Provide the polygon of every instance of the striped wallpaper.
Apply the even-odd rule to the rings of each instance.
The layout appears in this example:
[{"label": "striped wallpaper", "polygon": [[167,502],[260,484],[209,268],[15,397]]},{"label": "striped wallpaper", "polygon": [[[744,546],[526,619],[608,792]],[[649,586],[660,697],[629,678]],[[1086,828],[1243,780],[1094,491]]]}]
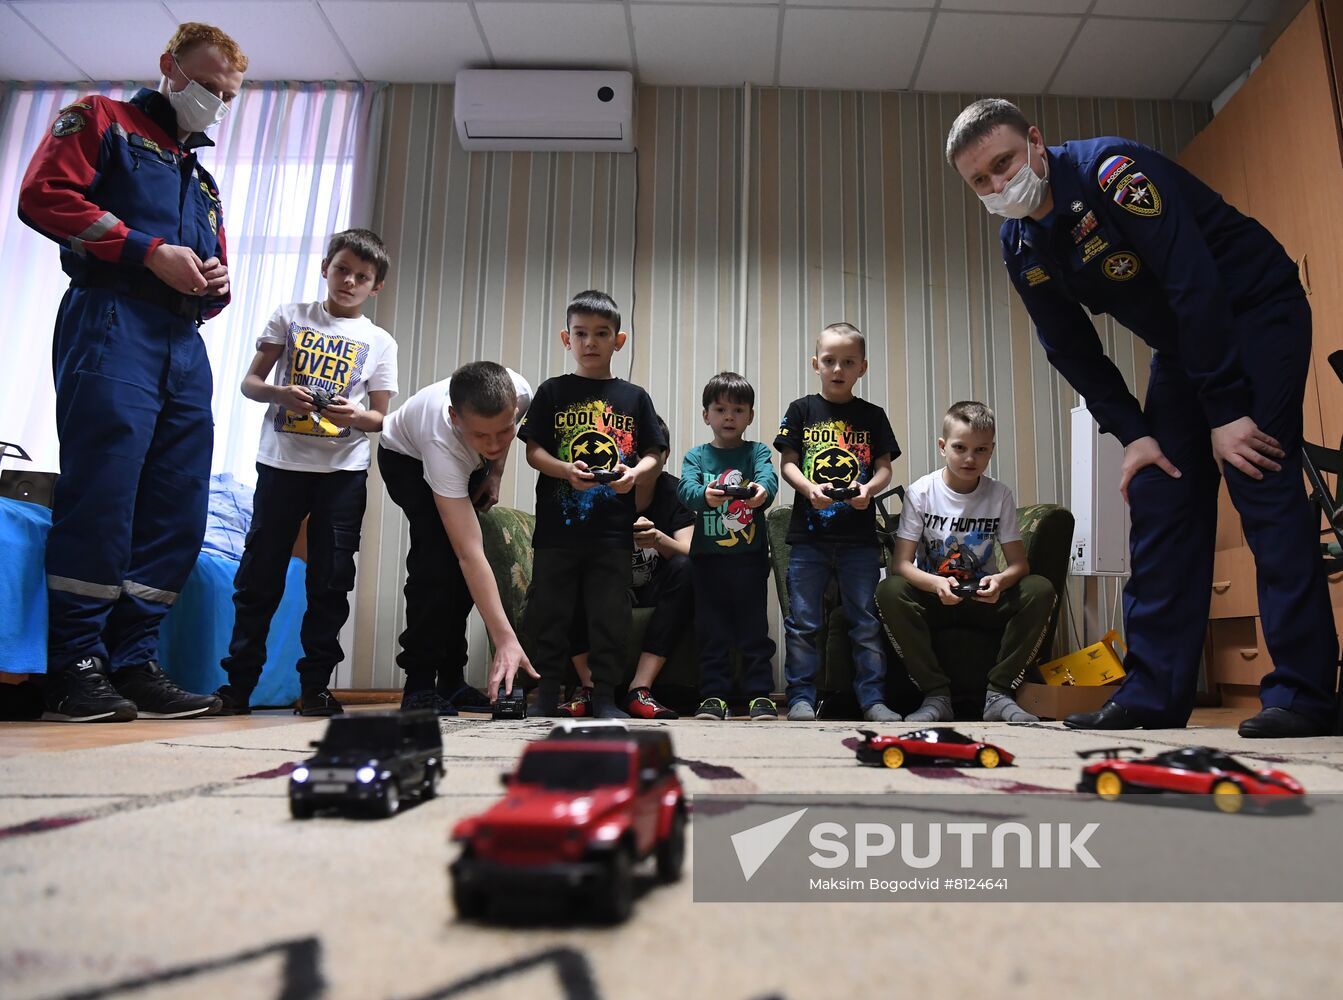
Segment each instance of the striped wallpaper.
[{"label": "striped wallpaper", "polygon": [[[1075,397],[1046,363],[996,253],[997,225],[941,158],[949,122],[974,95],[756,90],[737,89],[643,88],[638,92],[637,154],[466,154],[458,147],[451,119],[452,87],[398,84],[389,91],[373,226],[387,240],[395,265],[373,315],[400,343],[402,397],[475,358],[499,359],[536,382],[566,370],[558,335],[567,296],[586,287],[605,288],[622,304],[631,338],[614,367],[649,390],[672,431],[672,472],[687,448],[706,439],[698,400],[704,382],[720,369],[740,367],[757,388],[757,434],[768,442],[789,400],[816,390],[809,363],[814,337],[823,324],[843,319],[868,336],[870,370],[859,392],[886,407],[905,454],[895,464],[895,482],[908,482],[938,466],[935,443],[941,412],[954,400],[974,396],[993,405],[1000,418],[994,474],[1014,486],[1020,503],[1068,499],[1068,413]],[[399,512],[377,488],[370,491],[356,606],[355,684],[399,687],[394,659],[401,622],[405,530]],[[1209,119],[1207,107],[1192,103],[1014,97],[1051,141],[1111,133],[1129,136],[1174,155]],[[1103,319],[1099,326],[1109,352],[1141,395],[1149,351],[1122,329]],[[515,451],[502,502],[531,510],[533,478]],[[472,679],[483,680],[484,634],[475,628]],[[1117,594],[1107,585],[1100,594],[1106,613]]]}]

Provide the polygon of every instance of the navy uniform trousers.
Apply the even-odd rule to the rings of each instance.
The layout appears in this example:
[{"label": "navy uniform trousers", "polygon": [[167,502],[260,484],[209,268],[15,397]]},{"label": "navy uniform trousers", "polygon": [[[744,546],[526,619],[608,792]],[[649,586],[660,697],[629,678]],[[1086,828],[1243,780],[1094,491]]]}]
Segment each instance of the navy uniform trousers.
[{"label": "navy uniform trousers", "polygon": [[89,655],[104,657],[112,670],[156,659],[159,625],[192,571],[204,533],[213,438],[212,378],[206,350],[194,318],[184,318],[161,306],[107,288],[71,287],[64,296],[57,317],[53,348],[61,472],[54,491],[53,520],[46,551],[49,610],[49,671],[62,669]]},{"label": "navy uniform trousers", "polygon": [[[1222,470],[1255,560],[1261,622],[1274,668],[1261,682],[1262,706],[1287,708],[1320,723],[1333,719],[1333,691],[1337,645],[1314,516],[1304,489],[1301,456],[1303,400],[1311,349],[1311,312],[1303,295],[1266,302],[1235,317],[1235,334],[1252,395],[1250,417],[1286,451],[1281,470],[1255,480],[1229,465]],[[1210,603],[1220,473],[1212,456],[1209,428],[1193,384],[1175,357],[1159,352],[1153,360],[1144,411],[1148,425],[1166,456],[1183,475],[1176,480],[1153,465],[1140,471],[1129,484],[1132,574],[1123,594],[1128,674],[1114,700],[1151,726],[1178,727],[1186,723],[1194,701]]]}]

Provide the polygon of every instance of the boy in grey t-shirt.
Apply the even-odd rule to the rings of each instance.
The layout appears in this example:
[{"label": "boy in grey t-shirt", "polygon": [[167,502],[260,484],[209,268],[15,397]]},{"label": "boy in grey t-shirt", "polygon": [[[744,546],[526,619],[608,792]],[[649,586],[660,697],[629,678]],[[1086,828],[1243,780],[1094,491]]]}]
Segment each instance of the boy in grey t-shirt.
[{"label": "boy in grey t-shirt", "polygon": [[[1046,578],[1030,574],[1011,489],[984,474],[994,449],[995,427],[993,412],[981,402],[965,401],[954,404],[945,415],[938,445],[946,466],[916,481],[907,491],[897,532],[892,600],[882,602],[883,618],[910,676],[924,694],[923,704],[905,721],[932,722],[952,721],[951,680],[936,658],[930,630],[952,624],[982,628],[1003,627],[997,662],[988,667],[984,721],[1030,722],[1039,720],[1016,704],[1012,696],[1039,648],[1055,601],[1054,587]],[[994,541],[1001,545],[1007,566],[998,567]],[[972,596],[958,596],[957,589],[975,588]]]}]

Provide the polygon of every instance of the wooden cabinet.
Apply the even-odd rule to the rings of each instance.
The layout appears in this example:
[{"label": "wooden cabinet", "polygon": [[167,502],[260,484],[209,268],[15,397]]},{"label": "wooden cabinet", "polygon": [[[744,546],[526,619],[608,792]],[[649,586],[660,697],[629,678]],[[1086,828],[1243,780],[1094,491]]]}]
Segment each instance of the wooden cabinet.
[{"label": "wooden cabinet", "polygon": [[[1336,72],[1343,73],[1343,0],[1310,0],[1278,39],[1255,71],[1206,128],[1184,149],[1179,162],[1215,189],[1233,206],[1257,219],[1271,231],[1301,268],[1315,322],[1312,364],[1302,411],[1305,438],[1336,447],[1343,436],[1343,386],[1327,361],[1329,353],[1343,348],[1343,158]],[[1240,523],[1223,483],[1219,499],[1216,564],[1210,615],[1210,686],[1221,686],[1224,699],[1236,700],[1272,668],[1259,625],[1253,565]],[[1336,620],[1343,626],[1343,582],[1330,581]]]}]

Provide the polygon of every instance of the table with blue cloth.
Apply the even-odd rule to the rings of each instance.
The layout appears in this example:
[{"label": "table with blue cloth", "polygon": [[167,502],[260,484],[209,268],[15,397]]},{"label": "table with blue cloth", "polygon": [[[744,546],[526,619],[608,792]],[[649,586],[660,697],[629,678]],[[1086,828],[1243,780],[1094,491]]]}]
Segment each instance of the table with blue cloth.
[{"label": "table with blue cloth", "polygon": [[[46,672],[47,642],[47,596],[44,561],[46,539],[51,523],[50,509],[28,502],[0,497],[0,659],[0,673],[39,674]],[[234,620],[232,593],[239,560],[206,547],[198,557],[191,576],[161,626],[159,660],[166,673],[186,690],[209,694],[227,681],[219,663],[227,652]],[[302,654],[298,629],[307,603],[304,589],[305,563],[294,557],[289,564],[284,595],[272,622],[267,645],[267,664],[252,697],[252,705],[288,705],[297,699],[300,692],[298,675],[294,667]]]}]

